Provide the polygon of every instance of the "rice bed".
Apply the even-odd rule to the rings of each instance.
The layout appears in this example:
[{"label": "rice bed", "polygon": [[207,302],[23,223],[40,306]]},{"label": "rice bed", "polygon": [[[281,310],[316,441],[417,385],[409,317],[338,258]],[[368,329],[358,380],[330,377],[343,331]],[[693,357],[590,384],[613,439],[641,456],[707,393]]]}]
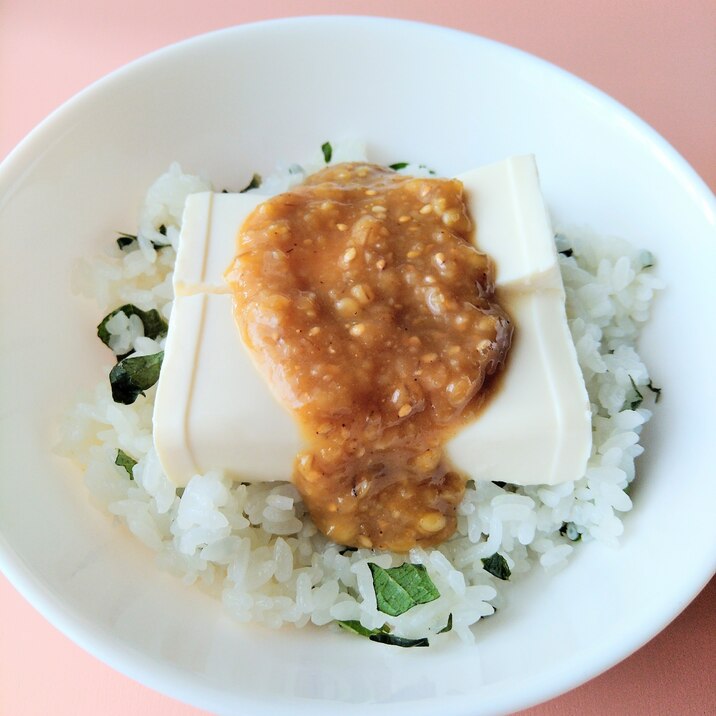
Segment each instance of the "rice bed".
[{"label": "rice bed", "polygon": [[[502,605],[509,583],[493,577],[481,562],[499,551],[511,571],[510,581],[520,579],[536,565],[551,571],[564,566],[580,540],[596,539],[615,546],[624,526],[619,516],[633,507],[627,490],[635,475],[634,460],[642,451],[638,436],[652,413],[639,405],[639,394],[650,396],[648,371],[634,348],[640,327],[648,318],[651,298],[661,284],[651,271],[652,256],[619,239],[574,232],[557,237],[570,328],[591,401],[595,439],[586,474],[580,480],[553,486],[501,486],[491,483],[470,483],[460,509],[456,535],[434,550],[413,549],[407,556],[362,549],[351,551],[329,541],[314,527],[295,488],[290,483],[234,484],[217,471],[195,476],[180,496],[163,473],[151,440],[154,387],[132,405],[113,403],[107,379],[73,408],[64,423],[63,451],[83,465],[86,483],[96,503],[126,524],[132,533],[157,554],[157,564],[189,584],[196,583],[222,600],[229,613],[240,622],[258,622],[272,628],[355,620],[368,630],[388,625],[394,635],[411,638],[474,640],[472,626]],[[143,310],[156,309],[168,320],[172,304],[172,274],[185,196],[212,188],[209,183],[173,166],[150,187],[140,215],[138,239],[132,246],[78,266],[74,289],[98,300],[103,315],[128,302]],[[394,618],[378,611],[369,561],[387,569],[407,561],[424,565],[441,596]],[[158,352],[164,343],[144,336],[141,319],[119,313],[108,325],[111,346],[118,354],[132,349],[140,356]],[[261,194],[284,191],[323,163],[317,156],[313,165],[281,167],[262,184]],[[335,149],[333,161],[362,158],[360,148],[351,146]],[[132,475],[114,462],[120,449],[138,461]],[[438,635],[451,618],[452,630]],[[413,165],[405,173],[426,173]],[[156,250],[151,242],[171,244]]]}]

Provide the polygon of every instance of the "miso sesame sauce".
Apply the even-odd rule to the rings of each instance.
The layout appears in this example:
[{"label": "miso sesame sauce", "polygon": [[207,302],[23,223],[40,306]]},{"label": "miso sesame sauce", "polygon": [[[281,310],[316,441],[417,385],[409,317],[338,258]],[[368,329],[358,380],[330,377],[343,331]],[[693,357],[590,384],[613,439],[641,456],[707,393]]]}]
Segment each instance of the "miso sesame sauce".
[{"label": "miso sesame sauce", "polygon": [[489,380],[504,365],[512,336],[511,321],[494,299],[494,272],[491,260],[472,244],[462,184],[456,180],[412,178],[370,164],[338,164],[310,176],[304,184],[261,204],[248,218],[239,232],[237,256],[227,275],[235,295],[235,316],[246,344],[279,400],[294,413],[310,445],[296,457],[293,479],[319,529],[339,544],[404,552],[415,546],[433,546],[447,539],[456,529],[456,508],[464,495],[465,477],[452,471],[441,446],[464,422],[474,416],[486,399]]}]

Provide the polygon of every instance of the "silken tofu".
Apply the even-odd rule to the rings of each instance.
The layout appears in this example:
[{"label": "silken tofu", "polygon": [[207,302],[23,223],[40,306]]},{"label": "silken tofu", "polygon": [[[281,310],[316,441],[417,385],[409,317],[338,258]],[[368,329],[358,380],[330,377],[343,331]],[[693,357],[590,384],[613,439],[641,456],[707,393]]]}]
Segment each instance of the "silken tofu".
[{"label": "silken tofu", "polygon": [[[526,155],[461,174],[469,210],[476,228],[476,244],[495,261],[499,299],[509,312],[516,327],[514,343],[498,389],[478,418],[464,427],[446,445],[447,456],[468,478],[524,484],[553,484],[581,477],[591,450],[591,414],[588,398],[566,320],[564,294],[551,227],[541,194],[534,158]],[[232,313],[232,295],[222,276],[234,256],[237,231],[250,212],[266,198],[255,194],[199,194],[188,197],[174,278],[176,294],[154,412],[155,446],[168,477],[181,487],[195,474],[221,468],[235,479],[247,481],[288,480],[292,475],[294,459],[303,442],[297,423],[272,394],[241,341]]]}]

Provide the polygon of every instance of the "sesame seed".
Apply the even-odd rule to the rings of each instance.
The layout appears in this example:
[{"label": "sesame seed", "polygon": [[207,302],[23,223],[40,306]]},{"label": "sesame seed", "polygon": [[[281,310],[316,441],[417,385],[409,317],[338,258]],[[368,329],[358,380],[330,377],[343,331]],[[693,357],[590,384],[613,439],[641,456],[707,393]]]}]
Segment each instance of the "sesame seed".
[{"label": "sesame seed", "polygon": [[408,404],[403,404],[400,408],[398,412],[398,416],[401,418],[405,417],[410,414],[412,410],[412,406]]},{"label": "sesame seed", "polygon": [[351,335],[358,337],[365,333],[366,327],[364,323],[359,323],[352,326],[349,331]]},{"label": "sesame seed", "polygon": [[369,189],[365,191],[365,195],[370,196],[375,196],[377,192],[375,191],[377,190]]},{"label": "sesame seed", "polygon": [[337,225],[336,223],[336,228],[340,231],[346,231],[348,227],[347,226],[347,225],[342,223],[338,223]]},{"label": "sesame seed", "polygon": [[428,214],[432,212],[432,205],[430,204],[426,204],[422,206],[422,207],[419,211],[420,214],[424,215]]},{"label": "sesame seed", "polygon": [[319,334],[320,332],[320,327],[318,326],[314,326],[309,330],[308,335],[310,336],[314,336]]},{"label": "sesame seed", "polygon": [[419,524],[420,528],[427,532],[433,533],[437,533],[445,527],[446,521],[445,517],[441,514],[437,512],[430,512],[432,513],[427,513],[420,519]]},{"label": "sesame seed", "polygon": [[398,222],[401,223],[406,223],[410,221],[411,221],[411,217],[407,215],[403,215],[399,217]]},{"label": "sesame seed", "polygon": [[439,252],[435,254],[435,260],[440,266],[444,265],[445,261],[445,257],[443,253]]},{"label": "sesame seed", "polygon": [[406,257],[409,258],[415,258],[419,256],[420,256],[421,252],[417,250],[412,250],[408,252],[407,251]]},{"label": "sesame seed", "polygon": [[345,252],[343,256],[343,260],[347,263],[355,259],[356,255],[357,255],[357,251],[355,247],[349,247]]},{"label": "sesame seed", "polygon": [[382,258],[377,261],[375,265],[378,270],[382,270],[386,267],[386,263],[385,259],[382,259]]},{"label": "sesame seed", "polygon": [[382,213],[387,211],[386,207],[385,207],[381,205],[374,205],[371,209],[372,212],[377,213]]},{"label": "sesame seed", "polygon": [[353,297],[357,299],[360,303],[365,305],[371,302],[374,298],[374,294],[372,290],[369,286],[363,284],[359,284],[352,287],[350,291]]},{"label": "sesame seed", "polygon": [[356,315],[360,309],[359,305],[352,297],[344,297],[336,300],[336,309],[339,314],[345,318]]},{"label": "sesame seed", "polygon": [[444,224],[448,225],[452,225],[458,222],[460,218],[460,214],[459,210],[453,208],[446,211],[442,216],[442,220]]}]

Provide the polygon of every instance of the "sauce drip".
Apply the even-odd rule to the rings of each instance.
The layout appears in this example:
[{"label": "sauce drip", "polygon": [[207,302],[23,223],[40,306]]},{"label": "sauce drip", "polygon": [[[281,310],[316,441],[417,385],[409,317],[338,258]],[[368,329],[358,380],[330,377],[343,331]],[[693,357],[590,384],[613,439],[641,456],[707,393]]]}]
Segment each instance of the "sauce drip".
[{"label": "sauce drip", "polygon": [[304,184],[263,203],[248,217],[239,233],[235,260],[226,275],[235,296],[235,316],[246,345],[279,401],[295,415],[307,439],[308,447],[296,456],[293,479],[319,529],[334,541],[346,545],[404,552],[415,546],[432,546],[446,540],[456,529],[456,509],[464,494],[465,478],[450,468],[441,448],[462,423],[475,416],[487,398],[490,379],[503,367],[512,339],[512,326],[506,313],[494,300],[494,265],[470,240],[471,226],[459,180],[408,177],[372,164],[353,163],[333,165],[309,177]]}]

